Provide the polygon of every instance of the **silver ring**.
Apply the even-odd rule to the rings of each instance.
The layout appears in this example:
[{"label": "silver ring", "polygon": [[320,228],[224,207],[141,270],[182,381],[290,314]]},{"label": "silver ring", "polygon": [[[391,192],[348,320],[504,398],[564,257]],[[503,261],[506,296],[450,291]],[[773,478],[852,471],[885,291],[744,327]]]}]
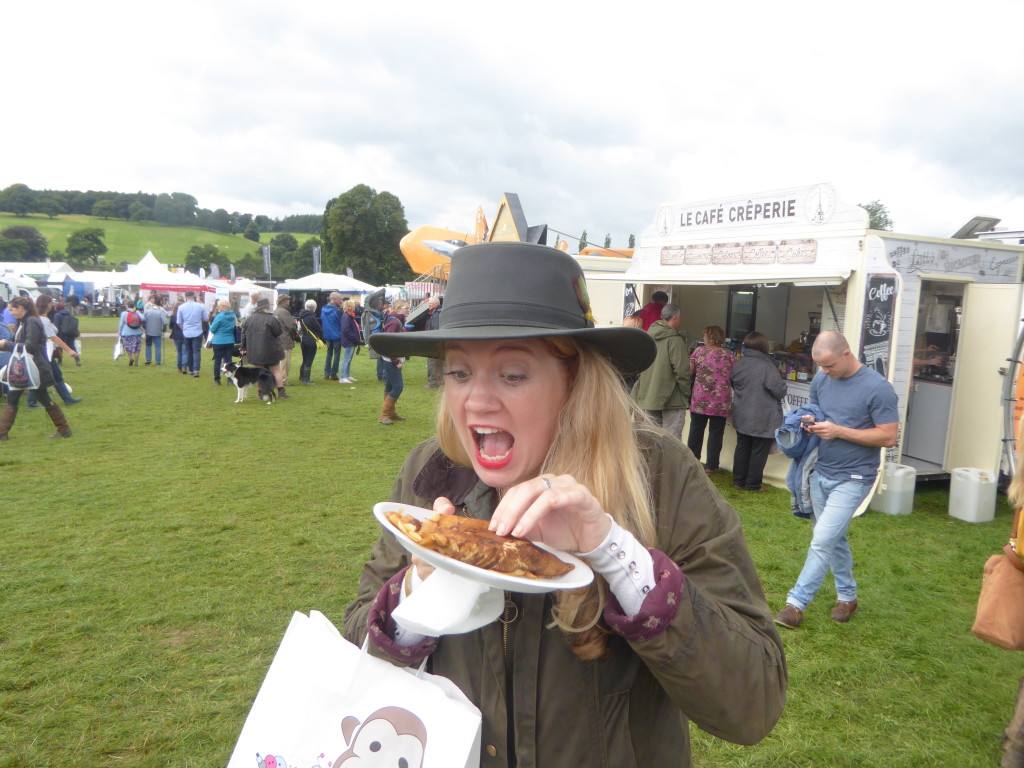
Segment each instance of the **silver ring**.
[{"label": "silver ring", "polygon": [[539,478],[546,486],[547,490],[551,490],[553,487],[551,480],[546,477],[542,476]]}]

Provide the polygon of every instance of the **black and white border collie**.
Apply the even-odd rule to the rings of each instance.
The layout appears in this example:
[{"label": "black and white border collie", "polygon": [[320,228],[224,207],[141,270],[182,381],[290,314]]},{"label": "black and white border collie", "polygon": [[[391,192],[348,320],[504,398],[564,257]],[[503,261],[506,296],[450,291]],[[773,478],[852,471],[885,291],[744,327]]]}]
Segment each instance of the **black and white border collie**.
[{"label": "black and white border collie", "polygon": [[237,365],[232,362],[227,362],[222,367],[222,373],[237,389],[236,403],[245,402],[248,391],[251,387],[257,387],[259,399],[264,400],[270,405],[276,401],[278,396],[275,377],[270,371],[264,368]]}]

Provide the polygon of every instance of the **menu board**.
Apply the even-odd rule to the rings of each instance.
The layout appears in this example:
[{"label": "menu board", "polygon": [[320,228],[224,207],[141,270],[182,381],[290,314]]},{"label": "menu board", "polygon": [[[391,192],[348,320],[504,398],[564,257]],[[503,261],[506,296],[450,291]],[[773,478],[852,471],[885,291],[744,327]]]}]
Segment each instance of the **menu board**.
[{"label": "menu board", "polygon": [[863,317],[863,325],[861,337],[860,361],[873,368],[884,378],[888,378],[890,364],[896,293],[896,276],[892,274],[874,274],[867,277],[867,287]]}]

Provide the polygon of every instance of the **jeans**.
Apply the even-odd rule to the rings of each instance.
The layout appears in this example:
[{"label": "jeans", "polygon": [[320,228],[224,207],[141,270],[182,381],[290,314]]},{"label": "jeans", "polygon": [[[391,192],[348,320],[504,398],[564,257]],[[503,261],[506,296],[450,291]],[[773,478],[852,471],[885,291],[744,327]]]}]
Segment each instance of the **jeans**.
[{"label": "jeans", "polygon": [[231,344],[216,344],[212,346],[213,352],[213,364],[214,368],[213,375],[215,381],[220,381],[221,371],[224,364],[231,362],[235,346],[232,342]]},{"label": "jeans", "polygon": [[801,610],[806,610],[820,588],[829,569],[833,572],[838,601],[847,602],[857,600],[857,586],[853,576],[853,560],[847,536],[848,528],[855,512],[872,489],[873,483],[848,480],[830,480],[815,472],[810,478],[810,492],[814,513],[812,540],[804,566],[793,589],[788,593],[787,602]]},{"label": "jeans", "polygon": [[186,366],[187,362],[187,347],[184,339],[172,339],[175,345],[177,354],[177,368],[180,369]]},{"label": "jeans", "polygon": [[685,424],[685,420],[688,410],[685,408],[669,409],[658,411],[647,411],[647,413],[654,422],[672,436],[678,440],[682,440],[682,431]]},{"label": "jeans", "polygon": [[194,374],[198,374],[200,370],[201,359],[201,355],[204,339],[202,335],[190,338],[185,338],[185,343],[188,361],[189,370]]},{"label": "jeans", "polygon": [[733,486],[747,490],[756,490],[761,488],[764,470],[774,438],[769,437],[765,438],[748,435],[737,432],[733,464]]},{"label": "jeans", "polygon": [[326,340],[326,355],[324,373],[324,377],[337,376],[338,374],[342,351],[341,340]]},{"label": "jeans", "polygon": [[350,377],[350,370],[356,347],[354,346],[348,346],[343,348],[343,355],[339,377],[343,379]]},{"label": "jeans", "polygon": [[310,380],[311,371],[317,352],[317,348],[315,343],[307,344],[301,344],[302,360],[302,365],[304,380]]},{"label": "jeans", "polygon": [[691,412],[690,417],[691,421],[687,444],[689,448],[696,458],[700,461],[703,446],[705,427],[711,425],[708,434],[706,467],[710,470],[715,470],[719,468],[721,452],[726,421],[726,417],[707,415]]},{"label": "jeans", "polygon": [[384,376],[384,392],[385,396],[398,400],[404,388],[404,380],[402,372],[395,364],[381,358],[381,366]]},{"label": "jeans", "polygon": [[162,335],[158,336],[151,336],[146,334],[145,356],[146,362],[150,363],[152,359],[152,349],[155,348],[155,361],[156,365],[162,365]]}]

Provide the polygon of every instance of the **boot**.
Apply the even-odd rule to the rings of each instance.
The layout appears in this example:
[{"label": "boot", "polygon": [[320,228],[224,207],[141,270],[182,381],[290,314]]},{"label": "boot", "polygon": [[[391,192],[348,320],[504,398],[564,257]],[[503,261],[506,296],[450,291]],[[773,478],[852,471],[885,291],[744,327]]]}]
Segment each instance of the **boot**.
[{"label": "boot", "polygon": [[8,433],[13,425],[17,414],[17,406],[5,403],[0,414],[0,440],[4,441],[8,440]]},{"label": "boot", "polygon": [[284,387],[277,387],[278,395],[278,399],[287,399],[291,397],[286,391]]},{"label": "boot", "polygon": [[392,425],[393,423],[390,417],[391,412],[389,403],[390,397],[385,396],[384,402],[378,423],[385,425]]},{"label": "boot", "polygon": [[396,412],[396,399],[386,395],[385,400],[385,404],[388,409],[388,414],[392,422],[401,422],[406,421],[406,417],[399,416]]},{"label": "boot", "polygon": [[311,381],[311,367],[304,367],[300,369],[300,379],[303,384],[308,385],[315,385],[315,383]]},{"label": "boot", "polygon": [[49,436],[50,438],[59,437],[66,438],[72,436],[72,432],[64,415],[60,407],[52,403],[46,409],[51,420],[57,429],[57,431]]},{"label": "boot", "polygon": [[74,398],[68,390],[66,383],[63,381],[55,385],[55,389],[65,404],[69,406],[81,402],[81,398]]},{"label": "boot", "polygon": [[[1024,764],[1024,677],[1020,682],[1016,704],[1011,720],[1005,729],[1003,747],[1004,753],[1000,765],[1004,768],[1012,768]],[[2,421],[0,421],[0,429],[2,429]]]}]

